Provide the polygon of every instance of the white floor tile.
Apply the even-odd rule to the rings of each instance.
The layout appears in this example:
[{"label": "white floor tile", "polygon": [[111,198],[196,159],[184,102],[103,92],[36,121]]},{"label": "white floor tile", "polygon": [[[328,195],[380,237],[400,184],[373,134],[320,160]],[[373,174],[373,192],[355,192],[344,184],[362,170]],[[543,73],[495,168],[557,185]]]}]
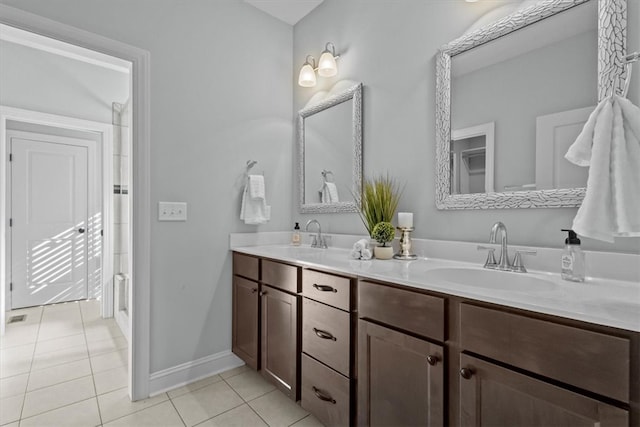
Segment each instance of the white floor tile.
[{"label": "white floor tile", "polygon": [[164,393],[147,399],[134,402],[130,401],[127,388],[120,389],[98,396],[98,400],[103,422],[105,423],[122,417],[142,410],[168,400],[168,396]]},{"label": "white floor tile", "polygon": [[292,425],[291,427],[324,427],[324,426],[314,415],[310,414],[308,416],[297,422]]},{"label": "white floor tile", "polygon": [[233,376],[238,375],[251,369],[247,365],[243,365],[236,368],[223,372],[219,374],[225,380]]},{"label": "white floor tile", "polygon": [[243,405],[231,410],[206,421],[198,425],[198,427],[245,427],[249,426],[254,427],[268,427],[266,423],[246,404]]},{"label": "white floor tile", "polygon": [[92,375],[89,358],[76,361],[55,366],[39,370],[32,370],[29,377],[27,391],[32,391],[87,376]]},{"label": "white floor tile", "polygon": [[95,375],[96,373],[120,367],[126,367],[128,364],[128,351],[125,349],[117,351],[103,354],[92,357],[90,358],[93,372]]},{"label": "white floor tile", "polygon": [[40,414],[64,406],[84,400],[95,396],[95,390],[92,377],[88,376],[30,392],[26,393],[22,417],[25,418]]},{"label": "white floor tile", "polygon": [[84,334],[78,334],[64,337],[60,338],[56,338],[48,340],[38,340],[36,344],[35,355],[39,355],[45,353],[62,350],[73,347],[83,346],[86,344]]},{"label": "white floor tile", "polygon": [[24,400],[25,395],[17,395],[9,397],[0,399],[0,425],[2,425],[19,420],[21,415],[22,408]]},{"label": "white floor tile", "polygon": [[7,322],[9,322],[10,318],[14,316],[26,315],[26,318],[22,321],[14,323],[8,323],[7,326],[8,327],[20,327],[24,325],[35,324],[40,323],[43,310],[43,306],[38,306],[36,307],[31,307],[20,309],[12,310],[6,313],[6,318]]},{"label": "white floor tile", "polygon": [[184,427],[183,422],[170,401],[167,401],[132,414],[108,423],[104,424],[106,426],[129,426],[133,427],[148,426],[158,427],[163,426],[175,426]]},{"label": "white floor tile", "polygon": [[20,427],[58,427],[62,426],[69,427],[78,427],[97,426],[101,424],[101,421],[96,398],[91,398],[86,400],[82,401],[66,406],[29,418],[23,418],[20,422]]},{"label": "white floor tile", "polygon": [[112,391],[127,387],[128,383],[128,370],[126,366],[122,366],[117,368],[95,373],[93,376],[97,394],[100,395]]},{"label": "white floor tile", "polygon": [[184,394],[172,400],[182,418],[188,426],[192,426],[222,413],[228,410],[241,405],[245,402],[224,382],[218,382],[198,390]]},{"label": "white floor tile", "polygon": [[35,370],[39,370],[88,358],[89,357],[86,345],[66,348],[60,350],[39,354],[34,357],[32,369]]},{"label": "white floor tile", "polygon": [[308,412],[306,411],[278,390],[275,390],[248,403],[268,425],[272,427],[289,426],[307,416]]},{"label": "white floor tile", "polygon": [[248,371],[225,380],[245,401],[249,401],[261,396],[275,389],[275,386],[265,380],[261,374],[252,370]]},{"label": "white floor tile", "polygon": [[115,351],[125,349],[128,347],[128,342],[124,336],[118,336],[120,337],[115,337],[104,340],[94,341],[87,341],[87,344],[90,356],[94,356]]},{"label": "white floor tile", "polygon": [[84,333],[83,323],[58,321],[52,321],[46,322],[42,323],[38,335],[38,340],[45,340],[64,337]]},{"label": "white floor tile", "polygon": [[171,399],[190,392],[195,391],[202,388],[206,386],[223,380],[219,375],[214,375],[172,390],[167,393]]},{"label": "white floor tile", "polygon": [[10,377],[0,379],[0,398],[3,398],[16,395],[24,394],[26,391],[29,375],[29,373],[22,374]]},{"label": "white floor tile", "polygon": [[85,333],[87,342],[101,341],[124,336],[123,335],[120,329],[113,319],[100,319],[100,321],[89,323],[85,323]]},{"label": "white floor tile", "polygon": [[0,337],[0,348],[4,349],[34,343],[37,341],[40,324],[35,324],[30,324],[18,326],[14,325],[6,325],[5,335]]},{"label": "white floor tile", "polygon": [[4,378],[30,372],[33,355],[35,344],[28,344],[9,348],[0,350],[0,378]]}]

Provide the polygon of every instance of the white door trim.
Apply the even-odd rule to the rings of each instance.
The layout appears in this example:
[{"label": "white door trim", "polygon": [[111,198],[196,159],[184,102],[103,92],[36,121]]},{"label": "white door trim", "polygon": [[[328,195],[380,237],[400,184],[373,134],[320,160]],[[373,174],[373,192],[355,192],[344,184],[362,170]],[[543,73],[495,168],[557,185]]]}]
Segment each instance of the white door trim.
[{"label": "white door trim", "polygon": [[[8,141],[7,136],[7,120],[19,122],[50,126],[58,128],[78,130],[97,133],[101,135],[101,141],[96,149],[101,150],[102,160],[102,201],[103,225],[104,235],[102,243],[102,294],[103,298],[102,311],[104,317],[113,317],[113,221],[112,217],[113,205],[113,125],[106,123],[97,122],[16,108],[0,105],[0,149],[6,157]],[[5,311],[10,309],[6,292],[6,279],[9,268],[5,263],[10,251],[9,238],[3,240],[4,244],[3,257],[5,264],[0,270],[2,276],[0,280],[0,307],[2,307],[2,333],[4,333],[4,321]],[[3,214],[8,213],[7,186],[0,186],[0,205],[4,205]],[[8,169],[7,164],[4,160],[0,166],[0,176],[6,177]]]},{"label": "white door trim", "polygon": [[[129,357],[129,393],[132,400],[140,400],[149,396],[150,351],[150,226],[151,216],[150,193],[150,52],[120,42],[5,5],[0,4],[0,22],[18,28],[123,59],[132,62],[132,164],[132,187],[130,193],[133,201],[132,212],[132,259],[131,272],[132,282],[130,298],[131,311]],[[5,239],[6,231],[6,223],[0,220],[0,239]],[[0,150],[0,164],[4,168],[6,161],[4,151]],[[0,212],[7,208],[4,200],[0,200]],[[4,261],[0,261],[2,270],[4,273]]]}]

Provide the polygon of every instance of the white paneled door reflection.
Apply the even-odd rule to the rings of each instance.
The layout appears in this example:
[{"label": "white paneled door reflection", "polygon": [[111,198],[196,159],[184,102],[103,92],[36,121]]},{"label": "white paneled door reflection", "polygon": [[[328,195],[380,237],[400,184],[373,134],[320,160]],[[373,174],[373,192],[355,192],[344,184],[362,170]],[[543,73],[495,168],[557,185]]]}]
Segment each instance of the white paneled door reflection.
[{"label": "white paneled door reflection", "polygon": [[88,223],[88,150],[86,146],[73,145],[73,139],[56,138],[54,143],[50,137],[44,135],[20,133],[20,137],[16,136],[11,137],[11,216],[12,220],[11,235],[11,281],[13,285],[11,296],[12,309],[23,307],[75,300],[87,298]]}]

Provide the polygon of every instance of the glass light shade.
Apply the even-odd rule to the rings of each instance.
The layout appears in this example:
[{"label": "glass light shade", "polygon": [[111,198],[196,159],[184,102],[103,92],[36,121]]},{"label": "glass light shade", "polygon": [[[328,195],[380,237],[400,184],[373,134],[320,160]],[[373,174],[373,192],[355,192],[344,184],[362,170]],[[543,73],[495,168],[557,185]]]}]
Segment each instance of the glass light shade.
[{"label": "glass light shade", "polygon": [[316,85],[316,78],[315,73],[311,65],[307,63],[305,63],[300,71],[299,77],[298,84],[303,87],[312,87]]},{"label": "glass light shade", "polygon": [[337,66],[336,61],[334,57],[331,52],[325,50],[322,54],[319,60],[318,67],[318,74],[323,77],[331,77],[337,75]]}]

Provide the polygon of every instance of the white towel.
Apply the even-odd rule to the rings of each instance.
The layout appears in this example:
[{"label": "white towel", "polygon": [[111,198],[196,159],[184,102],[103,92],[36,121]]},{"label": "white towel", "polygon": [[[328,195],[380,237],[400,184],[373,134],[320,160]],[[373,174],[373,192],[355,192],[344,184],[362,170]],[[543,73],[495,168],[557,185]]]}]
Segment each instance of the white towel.
[{"label": "white towel", "polygon": [[365,260],[369,260],[372,259],[373,255],[372,251],[370,249],[366,248],[362,250],[361,255],[361,259]]},{"label": "white towel", "polygon": [[260,200],[265,198],[265,190],[264,177],[261,175],[249,175],[248,179],[249,181],[249,193],[250,197],[254,200]]},{"label": "white towel", "polygon": [[615,95],[602,101],[590,116],[582,131],[564,157],[569,161],[580,166],[590,166],[585,197],[574,219],[572,227],[575,232],[582,236],[613,243],[615,236],[640,236],[640,109],[625,98]]},{"label": "white towel", "polygon": [[334,203],[338,203],[339,199],[337,187],[335,183],[331,182],[324,182],[323,186],[321,190],[321,202],[327,204]]},{"label": "white towel", "polygon": [[353,246],[353,249],[362,252],[362,250],[369,248],[368,247],[369,243],[367,239],[360,239],[360,240],[356,242]]},{"label": "white towel", "polygon": [[240,217],[245,223],[254,225],[259,224],[263,224],[270,221],[271,207],[266,204],[264,177],[260,175],[249,175],[243,193]]},{"label": "white towel", "polygon": [[351,258],[356,259],[360,259],[362,255],[360,250],[352,249],[352,250],[350,253]]}]

